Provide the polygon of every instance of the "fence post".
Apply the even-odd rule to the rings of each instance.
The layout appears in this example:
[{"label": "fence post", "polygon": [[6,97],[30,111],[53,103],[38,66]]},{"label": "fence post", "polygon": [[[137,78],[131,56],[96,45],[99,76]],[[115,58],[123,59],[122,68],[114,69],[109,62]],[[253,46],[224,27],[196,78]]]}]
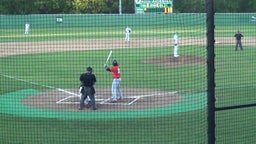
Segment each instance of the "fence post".
[{"label": "fence post", "polygon": [[214,144],[215,142],[215,67],[214,62],[215,56],[214,45],[215,41],[214,36],[214,27],[215,29],[214,20],[214,13],[215,15],[214,8],[214,0],[206,0],[207,21],[207,85],[208,105],[207,110],[208,114],[208,144]]},{"label": "fence post", "polygon": [[122,12],[122,0],[119,0],[119,13],[121,16]]}]

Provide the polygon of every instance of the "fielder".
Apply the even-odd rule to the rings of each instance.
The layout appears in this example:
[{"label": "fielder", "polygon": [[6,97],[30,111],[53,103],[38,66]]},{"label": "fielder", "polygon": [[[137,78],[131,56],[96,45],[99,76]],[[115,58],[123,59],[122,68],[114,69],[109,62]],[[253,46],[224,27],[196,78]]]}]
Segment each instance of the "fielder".
[{"label": "fielder", "polygon": [[110,69],[105,63],[104,67],[107,71],[112,72],[113,81],[112,84],[112,101],[110,102],[115,103],[117,102],[117,92],[119,95],[119,99],[122,100],[123,98],[123,96],[121,86],[121,79],[120,68],[118,64],[117,60],[113,60],[112,65],[113,65]]},{"label": "fielder", "polygon": [[26,35],[29,34],[30,26],[30,24],[26,23],[25,26],[25,30],[24,34]]},{"label": "fielder", "polygon": [[130,28],[127,26],[125,30],[125,41],[129,42],[130,40],[130,38],[131,28]]},{"label": "fielder", "polygon": [[174,41],[174,57],[179,57],[178,53],[179,43],[179,37],[178,36],[176,31],[173,37]]},{"label": "fielder", "polygon": [[243,36],[244,37],[240,32],[241,31],[237,31],[237,32],[234,36],[236,39],[236,44],[235,51],[237,51],[239,45],[241,51],[242,50],[243,50],[242,44],[241,40]]}]

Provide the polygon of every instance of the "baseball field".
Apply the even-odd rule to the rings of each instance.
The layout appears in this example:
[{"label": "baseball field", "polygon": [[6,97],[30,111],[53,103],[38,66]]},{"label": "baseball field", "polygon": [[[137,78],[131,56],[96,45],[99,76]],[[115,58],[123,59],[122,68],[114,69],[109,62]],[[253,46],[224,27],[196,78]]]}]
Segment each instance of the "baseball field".
[{"label": "baseball field", "polygon": [[[157,14],[155,15],[46,15],[0,16],[0,100],[0,143],[9,144],[44,144],[97,143],[111,144],[115,143],[130,144],[185,144],[189,143],[198,144],[207,144],[207,79],[206,14],[177,14],[167,15]],[[255,22],[251,20],[252,14],[215,14],[215,37],[216,42],[215,49],[216,107],[220,107],[255,103],[255,92],[256,35]],[[229,144],[254,143],[256,140],[255,107],[230,110],[216,112],[216,143]],[[78,111],[79,95],[78,91],[80,86],[79,75],[85,72],[87,66],[92,67],[97,79],[95,87],[96,91],[97,110],[93,111],[89,109]],[[111,73],[105,71],[103,66],[111,49],[112,54],[108,63],[111,67],[112,60],[116,59],[121,67],[122,85],[124,100],[117,103],[110,103],[112,78]],[[239,30],[244,35],[242,42],[244,50],[235,51],[235,41],[234,34]],[[176,31],[179,36],[179,58],[173,58],[173,35]],[[124,42],[125,30],[127,26],[131,27],[130,42]],[[24,23],[29,23],[31,27],[28,35],[24,35]],[[61,23],[55,20],[62,17]]]}]

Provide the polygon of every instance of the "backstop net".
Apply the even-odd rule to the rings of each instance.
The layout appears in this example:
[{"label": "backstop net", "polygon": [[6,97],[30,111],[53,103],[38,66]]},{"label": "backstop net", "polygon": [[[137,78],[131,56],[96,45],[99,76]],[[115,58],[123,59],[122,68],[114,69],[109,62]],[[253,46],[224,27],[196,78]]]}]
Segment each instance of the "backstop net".
[{"label": "backstop net", "polygon": [[216,90],[216,95],[215,93],[216,101],[216,143],[252,143],[255,139],[251,134],[256,132],[254,128],[255,108],[256,103],[255,98],[254,71],[254,67],[255,36],[255,29],[253,28],[255,25],[255,14],[251,13],[229,13],[223,14],[217,13],[215,16],[215,46],[216,58],[215,62],[216,70]]},{"label": "backstop net", "polygon": [[[1,128],[0,137],[2,143],[24,143],[28,144],[41,143],[128,143],[207,143],[207,80],[206,15],[201,13],[165,14],[146,13],[137,15],[133,14],[113,15],[87,15],[83,14],[75,15],[64,14],[58,15],[0,15],[0,47],[1,51],[0,56],[0,124]],[[224,106],[254,101],[254,51],[255,23],[252,18],[252,14],[216,14],[216,106]],[[250,137],[255,131],[253,109],[247,111],[238,111],[220,112],[217,116],[217,142],[224,143],[230,143],[243,137],[249,137],[242,140],[248,143],[255,141],[255,137]],[[235,51],[234,34],[238,29],[245,36],[242,40],[244,51]],[[96,78],[95,84],[87,84],[88,79],[80,81],[81,75],[87,72],[88,67],[93,68],[92,73]],[[93,101],[94,97],[97,110],[93,110]],[[233,139],[230,135],[236,135],[237,139]],[[236,124],[242,121],[244,125]],[[229,130],[237,131],[231,134]],[[119,67],[115,71],[116,63]],[[80,91],[81,85],[84,91]],[[92,92],[94,86],[95,94]]]}]

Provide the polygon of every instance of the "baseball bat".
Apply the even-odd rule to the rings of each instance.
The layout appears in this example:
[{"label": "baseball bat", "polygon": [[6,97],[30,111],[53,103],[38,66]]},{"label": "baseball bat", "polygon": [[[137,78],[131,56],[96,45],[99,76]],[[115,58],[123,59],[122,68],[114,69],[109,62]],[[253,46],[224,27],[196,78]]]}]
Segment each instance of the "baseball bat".
[{"label": "baseball bat", "polygon": [[110,57],[111,57],[112,53],[112,49],[109,53],[109,54],[105,63],[107,65],[108,62]]}]

